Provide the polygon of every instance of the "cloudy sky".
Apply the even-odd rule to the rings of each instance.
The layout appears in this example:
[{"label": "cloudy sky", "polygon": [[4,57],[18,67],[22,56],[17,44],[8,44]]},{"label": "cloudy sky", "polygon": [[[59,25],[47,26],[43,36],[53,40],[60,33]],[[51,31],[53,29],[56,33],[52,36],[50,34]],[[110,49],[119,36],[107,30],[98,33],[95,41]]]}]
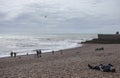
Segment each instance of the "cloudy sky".
[{"label": "cloudy sky", "polygon": [[0,0],[0,33],[115,33],[116,31],[120,31],[120,0]]}]

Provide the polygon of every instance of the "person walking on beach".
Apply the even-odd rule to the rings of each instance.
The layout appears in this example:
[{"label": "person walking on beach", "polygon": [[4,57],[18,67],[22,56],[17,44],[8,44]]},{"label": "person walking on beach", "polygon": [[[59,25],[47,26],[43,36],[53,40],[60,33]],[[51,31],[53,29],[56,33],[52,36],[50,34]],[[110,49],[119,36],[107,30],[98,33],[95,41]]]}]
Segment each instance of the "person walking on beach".
[{"label": "person walking on beach", "polygon": [[36,50],[37,57],[39,57],[39,52],[40,51]]},{"label": "person walking on beach", "polygon": [[54,49],[52,52],[52,55],[54,55]]},{"label": "person walking on beach", "polygon": [[37,57],[41,57],[42,52],[40,51],[42,50],[36,50]]},{"label": "person walking on beach", "polygon": [[13,52],[12,50],[10,54],[11,56],[12,58],[13,56]]},{"label": "person walking on beach", "polygon": [[28,54],[29,56],[28,51],[26,55],[28,56]]},{"label": "person walking on beach", "polygon": [[43,51],[39,50],[39,57],[41,57],[42,52]]},{"label": "person walking on beach", "polygon": [[16,57],[16,52],[12,53],[14,54],[14,57]]}]

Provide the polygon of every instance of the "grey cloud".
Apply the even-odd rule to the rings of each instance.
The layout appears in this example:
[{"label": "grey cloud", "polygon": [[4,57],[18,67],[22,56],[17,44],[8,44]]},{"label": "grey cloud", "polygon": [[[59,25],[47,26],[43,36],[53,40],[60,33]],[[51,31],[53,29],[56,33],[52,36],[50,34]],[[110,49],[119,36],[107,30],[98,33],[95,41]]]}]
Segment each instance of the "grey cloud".
[{"label": "grey cloud", "polygon": [[[8,10],[10,11],[10,13],[3,9],[0,12],[0,17],[4,19],[1,19],[0,22],[0,30],[3,32],[9,31],[18,32],[18,31],[21,32],[23,31],[27,33],[28,32],[38,32],[39,34],[39,31],[44,32],[84,32],[89,31],[87,32],[92,32],[92,31],[97,33],[97,31],[107,32],[104,30],[106,30],[113,27],[115,31],[116,30],[119,29],[120,13],[119,9],[120,5],[120,1],[106,0],[107,1],[100,0],[102,1],[96,0],[80,0],[82,1],[76,0],[77,1],[69,0],[71,1],[63,0],[57,0],[59,1],[53,0],[55,1],[49,0],[43,1],[39,0],[28,3],[27,0],[26,1],[26,3],[18,3],[20,5],[15,5],[12,7],[10,3],[10,7],[15,9]],[[15,3],[15,0],[11,0],[14,1]],[[18,2],[20,1],[18,0],[17,0]],[[9,9],[8,6],[7,8]],[[7,13],[2,13],[5,12]],[[4,6],[3,4],[2,6]],[[110,32],[109,30],[108,32]]]}]

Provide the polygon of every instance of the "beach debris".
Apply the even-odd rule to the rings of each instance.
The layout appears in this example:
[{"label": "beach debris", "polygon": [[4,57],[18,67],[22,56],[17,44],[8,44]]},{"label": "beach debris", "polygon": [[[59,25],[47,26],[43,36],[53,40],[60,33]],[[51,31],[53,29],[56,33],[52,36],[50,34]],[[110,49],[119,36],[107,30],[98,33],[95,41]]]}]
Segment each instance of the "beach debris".
[{"label": "beach debris", "polygon": [[96,48],[95,51],[100,51],[104,50],[104,47],[100,47],[102,48]]}]

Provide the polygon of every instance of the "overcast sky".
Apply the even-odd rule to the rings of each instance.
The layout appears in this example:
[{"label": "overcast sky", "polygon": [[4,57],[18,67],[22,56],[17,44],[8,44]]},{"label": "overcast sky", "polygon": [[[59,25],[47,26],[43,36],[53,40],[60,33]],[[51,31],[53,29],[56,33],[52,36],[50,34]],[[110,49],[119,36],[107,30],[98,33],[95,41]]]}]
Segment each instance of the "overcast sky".
[{"label": "overcast sky", "polygon": [[115,33],[116,31],[120,31],[120,0],[0,0],[0,33]]}]

